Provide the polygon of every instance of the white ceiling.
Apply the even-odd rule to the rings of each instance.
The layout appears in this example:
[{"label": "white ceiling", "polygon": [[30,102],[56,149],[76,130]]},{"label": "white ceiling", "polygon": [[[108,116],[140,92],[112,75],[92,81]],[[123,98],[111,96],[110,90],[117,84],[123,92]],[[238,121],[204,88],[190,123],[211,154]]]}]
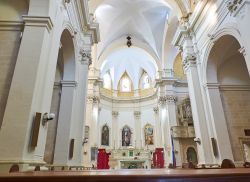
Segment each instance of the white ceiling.
[{"label": "white ceiling", "polygon": [[105,73],[110,72],[111,77],[113,84],[113,89],[117,89],[119,81],[125,71],[127,72],[133,83],[134,89],[138,89],[139,80],[140,80],[142,73],[144,69],[152,79],[154,79],[157,71],[157,66],[155,63],[154,59],[146,52],[142,49],[134,47],[129,48],[125,47],[122,48],[117,50],[110,54],[104,62],[101,68],[101,75],[102,77]]},{"label": "white ceiling", "polygon": [[114,42],[120,39],[124,40],[124,45],[126,42],[126,36],[131,35],[133,43],[133,38],[139,40],[143,44],[148,44],[150,49],[158,56],[159,60],[162,58],[162,53],[164,38],[167,26],[167,21],[170,11],[168,4],[163,0],[106,0],[98,6],[95,12],[95,17],[100,27],[100,31],[101,41],[98,45],[98,57]]}]

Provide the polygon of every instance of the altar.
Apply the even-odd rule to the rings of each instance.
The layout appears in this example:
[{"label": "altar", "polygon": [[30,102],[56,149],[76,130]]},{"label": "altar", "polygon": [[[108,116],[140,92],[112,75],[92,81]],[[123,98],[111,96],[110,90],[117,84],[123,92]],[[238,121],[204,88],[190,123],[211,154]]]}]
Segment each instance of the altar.
[{"label": "altar", "polygon": [[109,151],[111,155],[110,154],[109,164],[111,169],[149,169],[151,168],[152,160],[151,162],[152,157],[152,153],[150,150],[138,149],[131,148],[127,148],[125,149],[114,149],[110,151]]}]

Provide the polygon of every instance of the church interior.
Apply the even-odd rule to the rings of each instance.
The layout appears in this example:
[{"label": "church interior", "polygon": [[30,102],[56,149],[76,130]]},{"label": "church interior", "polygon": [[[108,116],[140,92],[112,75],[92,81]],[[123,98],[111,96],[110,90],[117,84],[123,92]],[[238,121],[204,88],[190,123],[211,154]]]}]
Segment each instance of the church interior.
[{"label": "church interior", "polygon": [[184,181],[188,182],[201,181],[250,181],[250,4],[250,0],[0,0],[0,180],[11,181],[21,178],[27,181],[118,181]]}]

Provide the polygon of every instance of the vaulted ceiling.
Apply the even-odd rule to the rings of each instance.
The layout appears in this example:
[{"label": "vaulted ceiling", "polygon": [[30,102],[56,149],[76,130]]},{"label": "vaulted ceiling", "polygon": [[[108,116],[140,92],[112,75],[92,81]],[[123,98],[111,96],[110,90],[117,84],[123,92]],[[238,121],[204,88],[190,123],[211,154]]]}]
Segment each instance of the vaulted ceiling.
[{"label": "vaulted ceiling", "polygon": [[[171,53],[165,53],[172,51],[173,47],[171,44],[172,36],[177,28],[178,20],[182,17],[188,16],[189,13],[192,12],[193,7],[198,0],[90,0],[89,2],[90,12],[92,12],[95,20],[99,23],[100,33],[100,41],[97,46],[96,53],[99,64],[99,68],[101,68],[102,75],[106,73],[107,70],[115,69],[113,77],[115,83],[122,74],[122,71],[127,71],[132,80],[138,80],[140,70],[145,69],[153,77],[152,73],[155,73],[165,63],[164,60],[168,59],[166,54],[171,55]],[[124,48],[126,45],[126,38],[128,35],[132,37],[132,48]],[[149,70],[150,64],[154,63],[154,69]],[[143,57],[142,53],[145,54]]]}]

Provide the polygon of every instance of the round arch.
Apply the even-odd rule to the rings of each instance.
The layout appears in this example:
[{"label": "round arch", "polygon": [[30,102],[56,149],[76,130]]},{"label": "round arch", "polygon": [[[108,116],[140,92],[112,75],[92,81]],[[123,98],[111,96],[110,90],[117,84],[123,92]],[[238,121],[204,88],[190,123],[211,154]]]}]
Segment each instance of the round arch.
[{"label": "round arch", "polygon": [[[229,23],[231,24],[226,24],[220,29],[213,34],[210,35],[210,40],[205,51],[203,56],[201,60],[205,60],[202,63],[202,72],[200,73],[204,73],[202,75],[202,83],[204,84],[208,83],[207,76],[207,68],[210,54],[214,46],[219,39],[224,36],[230,36],[234,37],[237,41],[239,43],[240,47],[244,47],[245,44],[243,39],[242,41],[242,39],[240,31],[237,29],[237,25],[234,23]],[[246,60],[249,60],[248,55],[246,55]],[[249,69],[250,71],[250,68]]]}]

